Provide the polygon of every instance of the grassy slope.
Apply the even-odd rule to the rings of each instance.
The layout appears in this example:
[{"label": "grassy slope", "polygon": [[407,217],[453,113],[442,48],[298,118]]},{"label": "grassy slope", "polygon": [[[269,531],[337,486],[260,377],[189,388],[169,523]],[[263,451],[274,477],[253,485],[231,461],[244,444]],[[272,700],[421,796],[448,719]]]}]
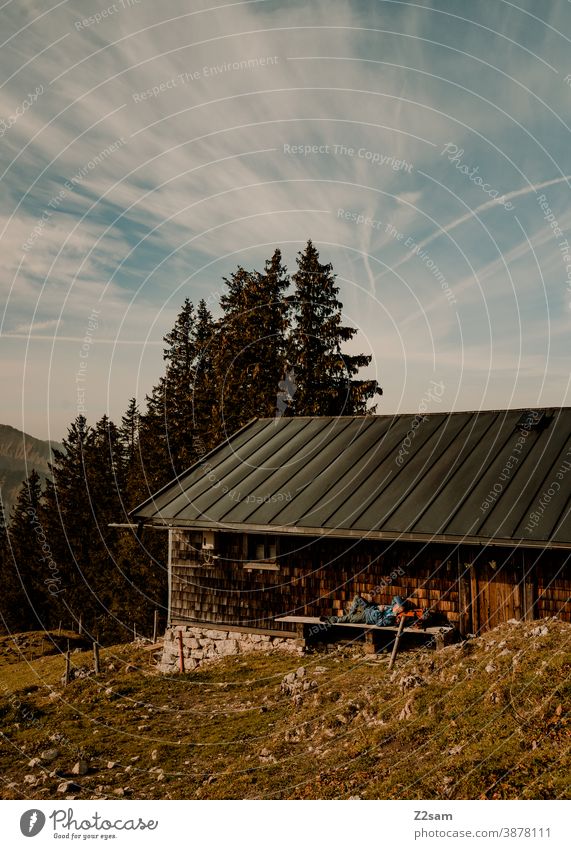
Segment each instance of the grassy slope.
[{"label": "grassy slope", "polygon": [[[58,798],[57,788],[79,757],[89,761],[89,774],[77,779],[82,789],[77,798],[114,798],[116,790],[134,798],[536,798],[569,797],[570,625],[553,620],[504,626],[462,646],[452,646],[439,653],[424,650],[400,655],[393,673],[388,673],[386,656],[371,658],[352,648],[305,657],[306,681],[316,680],[317,688],[305,692],[300,705],[279,689],[283,677],[302,662],[279,654],[231,657],[188,675],[169,678],[155,674],[148,653],[132,645],[103,650],[101,677],[76,680],[64,690],[59,682],[64,666],[61,655],[6,665],[0,644],[0,715],[4,736],[0,741],[1,795],[5,798]],[[27,766],[30,759],[55,746],[61,753],[49,767]],[[74,653],[73,666],[89,665],[90,654]],[[548,634],[534,636],[531,630],[546,626]]]}]

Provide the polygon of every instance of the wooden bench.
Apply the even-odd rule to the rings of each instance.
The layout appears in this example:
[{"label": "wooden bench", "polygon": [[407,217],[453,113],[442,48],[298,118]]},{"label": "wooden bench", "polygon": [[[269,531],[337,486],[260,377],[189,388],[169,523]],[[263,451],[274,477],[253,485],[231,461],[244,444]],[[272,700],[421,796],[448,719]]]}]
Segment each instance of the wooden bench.
[{"label": "wooden bench", "polygon": [[[379,644],[379,638],[383,633],[392,637],[384,645],[388,645],[397,634],[399,630],[398,626],[381,626],[362,623],[331,622],[323,621],[318,617],[287,615],[289,616],[276,617],[275,621],[291,624],[295,626],[297,637],[305,648],[313,642],[317,642],[333,629],[342,628],[348,628],[359,631],[364,637],[366,646],[365,650],[371,653],[376,652]],[[454,641],[457,635],[455,629],[451,626],[429,626],[425,628],[410,626],[401,630],[401,635],[416,635],[417,637],[428,636],[438,650]]]}]

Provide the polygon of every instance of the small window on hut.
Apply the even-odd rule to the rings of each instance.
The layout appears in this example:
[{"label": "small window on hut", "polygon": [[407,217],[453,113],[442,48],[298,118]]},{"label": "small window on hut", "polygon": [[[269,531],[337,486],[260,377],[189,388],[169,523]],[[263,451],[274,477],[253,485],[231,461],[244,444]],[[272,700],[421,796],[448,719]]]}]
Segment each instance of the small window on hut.
[{"label": "small window on hut", "polygon": [[267,535],[248,535],[248,561],[245,565],[246,569],[250,570],[253,568],[278,570],[279,568],[275,562],[277,558],[277,540],[275,536]]}]

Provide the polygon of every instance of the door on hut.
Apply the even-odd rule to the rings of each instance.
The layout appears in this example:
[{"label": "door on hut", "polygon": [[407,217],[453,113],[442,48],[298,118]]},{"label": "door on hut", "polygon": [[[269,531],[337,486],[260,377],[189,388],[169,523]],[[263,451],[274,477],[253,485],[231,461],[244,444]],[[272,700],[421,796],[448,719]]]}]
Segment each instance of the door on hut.
[{"label": "door on hut", "polygon": [[488,630],[512,618],[519,619],[523,618],[521,575],[521,569],[518,571],[514,557],[510,556],[503,562],[490,561],[474,564],[471,568],[471,587],[473,627],[475,631]]}]

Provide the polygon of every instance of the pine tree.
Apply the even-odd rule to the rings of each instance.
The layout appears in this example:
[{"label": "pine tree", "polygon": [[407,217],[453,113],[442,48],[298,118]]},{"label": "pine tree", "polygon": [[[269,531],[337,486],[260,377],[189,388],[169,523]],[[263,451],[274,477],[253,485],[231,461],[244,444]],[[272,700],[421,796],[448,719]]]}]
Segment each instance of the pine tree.
[{"label": "pine tree", "polygon": [[241,267],[224,281],[229,290],[220,298],[224,316],[218,324],[216,354],[214,365],[218,391],[217,420],[216,431],[220,441],[252,418],[275,415],[280,381],[286,372],[286,332],[288,325],[288,305],[284,295],[289,283],[286,271],[281,262],[281,252],[277,249],[271,259],[266,262],[264,272],[248,271]]},{"label": "pine tree", "polygon": [[383,393],[375,380],[361,381],[354,379],[360,369],[369,365],[372,356],[362,354],[350,355],[343,352],[342,345],[356,336],[357,330],[342,324],[342,304],[337,297],[339,291],[331,264],[320,264],[317,250],[309,239],[304,251],[299,253],[297,259],[298,270],[292,277],[296,290],[290,301],[294,312],[294,324],[290,337],[290,362],[295,374],[295,394],[291,405],[294,415],[362,415],[375,412],[375,407],[367,409],[368,402],[377,394]]},{"label": "pine tree", "polygon": [[53,558],[43,525],[41,503],[42,493],[41,480],[34,469],[23,483],[12,511],[6,539],[7,545],[3,591],[7,603],[6,618],[11,630],[17,631],[47,629],[53,626],[54,612],[53,599],[62,591],[61,578],[57,564]]},{"label": "pine tree", "polygon": [[217,397],[214,370],[214,362],[216,339],[216,327],[211,313],[208,309],[206,302],[202,299],[199,303],[196,314],[196,324],[194,341],[195,347],[194,379],[192,399],[194,432],[193,445],[196,457],[200,457],[214,446],[214,419],[217,402]]}]

